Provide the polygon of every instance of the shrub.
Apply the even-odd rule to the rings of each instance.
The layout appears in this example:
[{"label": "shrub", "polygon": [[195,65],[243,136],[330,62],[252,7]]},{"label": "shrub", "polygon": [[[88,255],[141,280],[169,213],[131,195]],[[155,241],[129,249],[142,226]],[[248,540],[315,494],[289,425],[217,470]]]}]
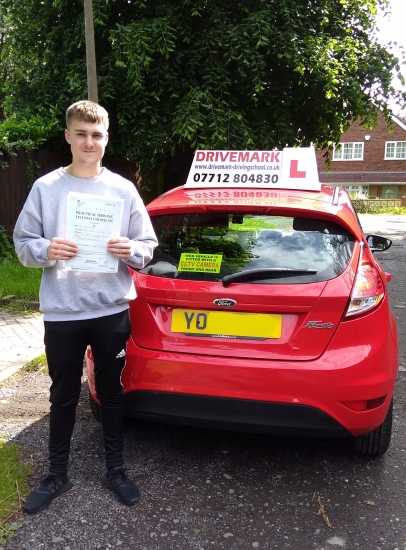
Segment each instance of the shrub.
[{"label": "shrub", "polygon": [[0,225],[0,259],[10,259],[15,258],[16,255],[12,239],[7,233],[4,227]]}]

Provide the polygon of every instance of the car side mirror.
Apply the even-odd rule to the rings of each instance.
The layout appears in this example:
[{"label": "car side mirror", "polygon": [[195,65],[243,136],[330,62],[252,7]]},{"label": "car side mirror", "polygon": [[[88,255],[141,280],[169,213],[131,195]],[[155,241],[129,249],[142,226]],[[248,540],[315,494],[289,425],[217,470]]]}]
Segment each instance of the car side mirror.
[{"label": "car side mirror", "polygon": [[367,235],[366,238],[368,244],[371,251],[372,252],[385,251],[389,249],[392,245],[392,240],[389,239],[381,236],[375,235]]}]

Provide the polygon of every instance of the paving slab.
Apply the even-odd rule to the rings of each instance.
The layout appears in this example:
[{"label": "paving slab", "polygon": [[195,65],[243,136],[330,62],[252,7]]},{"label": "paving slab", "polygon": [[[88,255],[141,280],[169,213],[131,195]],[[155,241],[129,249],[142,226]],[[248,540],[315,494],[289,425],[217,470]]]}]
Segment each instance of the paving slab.
[{"label": "paving slab", "polygon": [[44,353],[44,334],[43,315],[39,313],[27,314],[28,315],[8,313],[0,310],[0,382],[4,380],[13,374],[33,359]]}]

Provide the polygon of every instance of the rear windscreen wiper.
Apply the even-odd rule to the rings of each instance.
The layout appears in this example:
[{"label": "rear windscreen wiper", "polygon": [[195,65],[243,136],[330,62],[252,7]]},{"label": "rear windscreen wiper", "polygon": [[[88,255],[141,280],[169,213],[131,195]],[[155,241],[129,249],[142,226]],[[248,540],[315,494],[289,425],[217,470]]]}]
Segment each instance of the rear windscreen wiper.
[{"label": "rear windscreen wiper", "polygon": [[300,269],[278,268],[266,268],[262,269],[256,269],[244,271],[225,276],[222,279],[222,283],[225,288],[233,282],[241,282],[254,279],[281,278],[300,276],[313,275],[317,273],[317,269]]}]

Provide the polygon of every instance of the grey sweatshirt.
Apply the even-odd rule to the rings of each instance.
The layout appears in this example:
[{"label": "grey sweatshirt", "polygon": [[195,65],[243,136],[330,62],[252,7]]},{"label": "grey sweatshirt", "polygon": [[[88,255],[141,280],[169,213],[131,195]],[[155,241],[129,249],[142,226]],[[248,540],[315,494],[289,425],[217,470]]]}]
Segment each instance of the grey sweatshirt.
[{"label": "grey sweatshirt", "polygon": [[[62,167],[36,180],[16,224],[14,232],[14,241],[17,254],[22,264],[28,267],[44,268],[40,289],[40,308],[44,313],[44,321],[63,321],[95,318],[120,312],[128,308],[128,302],[136,297],[135,288],[126,263],[135,268],[142,268],[151,260],[153,251],[157,241],[150,219],[142,200],[133,184],[120,176],[103,167],[99,176],[92,178],[79,178],[69,175]],[[118,273],[98,273],[65,269],[62,261],[50,261],[47,256],[47,249],[53,237],[66,238],[67,210],[67,199],[69,192],[83,193],[116,199],[124,199],[122,223],[120,236],[129,238],[131,242],[131,256],[126,262],[119,260]]]}]

